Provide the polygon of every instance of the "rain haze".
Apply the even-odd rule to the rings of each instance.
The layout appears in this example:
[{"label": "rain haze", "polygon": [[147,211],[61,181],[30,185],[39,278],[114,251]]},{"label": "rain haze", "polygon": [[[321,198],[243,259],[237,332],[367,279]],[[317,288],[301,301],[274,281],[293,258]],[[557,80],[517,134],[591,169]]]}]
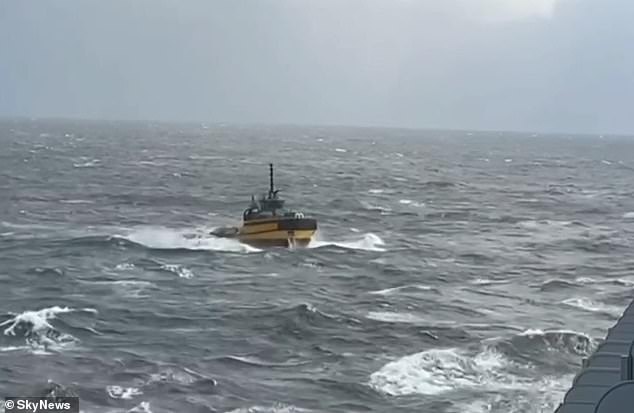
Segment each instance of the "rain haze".
[{"label": "rain haze", "polygon": [[45,2],[2,0],[0,6],[0,115],[13,116],[215,121],[220,122],[373,125],[422,127],[630,133],[634,131],[631,102],[634,92],[633,25],[634,3],[623,0],[325,0],[189,1],[57,1]]},{"label": "rain haze", "polygon": [[632,370],[622,362],[634,339],[634,110],[634,0],[0,0],[0,395],[75,397],[84,413],[572,413],[602,411],[625,392],[634,397]]}]

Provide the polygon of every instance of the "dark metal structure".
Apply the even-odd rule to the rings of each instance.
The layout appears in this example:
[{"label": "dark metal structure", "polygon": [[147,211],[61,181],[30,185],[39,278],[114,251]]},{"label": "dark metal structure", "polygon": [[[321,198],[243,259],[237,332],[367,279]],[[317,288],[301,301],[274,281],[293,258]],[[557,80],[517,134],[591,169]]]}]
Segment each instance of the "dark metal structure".
[{"label": "dark metal structure", "polygon": [[627,308],[622,315],[608,332],[604,340],[590,357],[583,360],[581,371],[575,376],[572,386],[566,394],[563,401],[554,413],[634,413],[634,300]]}]

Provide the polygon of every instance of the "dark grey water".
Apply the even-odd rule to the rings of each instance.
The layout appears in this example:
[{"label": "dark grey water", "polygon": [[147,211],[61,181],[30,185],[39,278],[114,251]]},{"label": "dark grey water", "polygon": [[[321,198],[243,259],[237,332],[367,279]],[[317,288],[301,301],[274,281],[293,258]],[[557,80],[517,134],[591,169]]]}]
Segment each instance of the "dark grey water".
[{"label": "dark grey water", "polygon": [[[324,128],[248,128],[108,123],[4,122],[0,126],[0,395],[79,394],[84,412],[551,412],[561,398],[584,355],[591,351],[634,294],[633,196],[634,139]],[[252,193],[267,190],[267,162],[277,163],[277,182],[289,204],[319,218],[319,239],[308,248],[259,250],[205,235],[211,228],[236,222]]]}]

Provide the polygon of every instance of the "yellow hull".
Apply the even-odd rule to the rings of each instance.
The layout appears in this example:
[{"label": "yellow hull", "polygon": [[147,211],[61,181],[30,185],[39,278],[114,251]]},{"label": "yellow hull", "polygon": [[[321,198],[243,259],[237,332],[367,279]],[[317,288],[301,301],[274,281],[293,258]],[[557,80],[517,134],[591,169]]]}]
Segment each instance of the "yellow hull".
[{"label": "yellow hull", "polygon": [[305,246],[309,244],[317,230],[294,230],[290,231],[284,230],[256,231],[245,231],[242,228],[237,238],[243,243],[258,246]]}]

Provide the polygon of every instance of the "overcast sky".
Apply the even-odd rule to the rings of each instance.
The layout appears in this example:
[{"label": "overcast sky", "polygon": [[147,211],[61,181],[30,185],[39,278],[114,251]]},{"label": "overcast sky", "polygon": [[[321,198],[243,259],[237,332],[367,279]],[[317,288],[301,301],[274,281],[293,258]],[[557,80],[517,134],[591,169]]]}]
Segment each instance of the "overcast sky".
[{"label": "overcast sky", "polygon": [[0,0],[0,116],[68,117],[120,119],[191,120],[218,122],[372,125],[437,128],[634,133],[634,0],[115,0]]}]

